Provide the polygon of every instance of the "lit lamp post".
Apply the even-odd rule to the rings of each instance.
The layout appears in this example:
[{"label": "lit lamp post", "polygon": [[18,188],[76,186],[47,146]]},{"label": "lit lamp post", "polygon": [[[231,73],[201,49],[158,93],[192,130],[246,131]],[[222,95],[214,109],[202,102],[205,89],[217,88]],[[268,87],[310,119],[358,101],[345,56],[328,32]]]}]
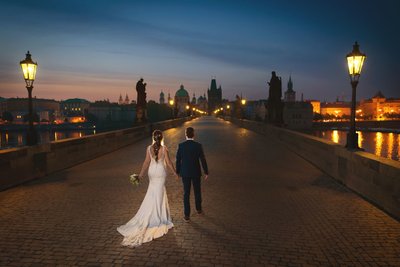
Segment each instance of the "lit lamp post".
[{"label": "lit lamp post", "polygon": [[172,99],[169,100],[169,105],[171,106],[172,114],[172,118],[174,118],[174,100]]},{"label": "lit lamp post", "polygon": [[358,43],[356,41],[353,47],[353,51],[347,55],[347,60],[352,89],[351,115],[350,120],[350,127],[349,131],[347,135],[347,142],[346,147],[349,149],[359,149],[358,144],[358,135],[356,132],[355,120],[356,114],[356,89],[360,75],[366,55],[360,52]]},{"label": "lit lamp post", "polygon": [[[247,118],[246,117],[245,114],[246,116],[246,112],[244,108],[241,108],[242,115],[241,113],[242,120],[243,119]],[[244,106],[246,105],[246,99],[242,98],[241,99],[241,105]]]},{"label": "lit lamp post", "polygon": [[31,146],[37,144],[37,137],[33,124],[33,114],[32,101],[32,97],[33,81],[34,83],[37,67],[37,63],[32,61],[31,55],[28,51],[24,60],[20,61],[21,68],[22,68],[24,78],[26,83],[26,87],[28,91],[29,119],[29,126],[27,134],[27,145]]}]

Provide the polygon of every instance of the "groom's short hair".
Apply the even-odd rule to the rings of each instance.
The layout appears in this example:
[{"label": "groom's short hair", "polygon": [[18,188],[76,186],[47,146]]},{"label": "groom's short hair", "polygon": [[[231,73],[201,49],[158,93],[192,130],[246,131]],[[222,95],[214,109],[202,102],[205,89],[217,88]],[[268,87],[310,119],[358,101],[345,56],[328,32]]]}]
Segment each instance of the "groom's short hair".
[{"label": "groom's short hair", "polygon": [[194,136],[194,129],[191,127],[187,127],[185,132],[187,137],[189,138],[193,138]]}]

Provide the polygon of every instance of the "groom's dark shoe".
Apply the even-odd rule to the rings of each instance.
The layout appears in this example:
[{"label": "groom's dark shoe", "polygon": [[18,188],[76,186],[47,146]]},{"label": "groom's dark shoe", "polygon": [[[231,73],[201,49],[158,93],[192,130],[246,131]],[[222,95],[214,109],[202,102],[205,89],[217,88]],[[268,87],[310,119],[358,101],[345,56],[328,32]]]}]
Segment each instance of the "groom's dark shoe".
[{"label": "groom's dark shoe", "polygon": [[184,216],[184,220],[186,223],[190,222],[190,217],[188,216]]},{"label": "groom's dark shoe", "polygon": [[199,215],[203,215],[205,213],[201,210],[197,210],[197,212]]}]

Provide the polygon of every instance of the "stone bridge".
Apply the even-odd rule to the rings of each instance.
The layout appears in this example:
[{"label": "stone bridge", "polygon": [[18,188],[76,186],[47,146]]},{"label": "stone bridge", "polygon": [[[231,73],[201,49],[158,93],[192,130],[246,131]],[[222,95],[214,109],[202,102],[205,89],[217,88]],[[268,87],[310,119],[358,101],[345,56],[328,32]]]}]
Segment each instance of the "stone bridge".
[{"label": "stone bridge", "polygon": [[178,143],[184,140],[184,130],[188,125],[196,129],[196,139],[203,144],[210,169],[210,179],[202,182],[204,215],[193,215],[190,223],[183,222],[182,183],[169,175],[166,186],[173,220],[175,226],[167,235],[134,249],[120,246],[122,238],[115,229],[131,218],[139,207],[146,191],[147,180],[137,187],[129,185],[128,176],[133,172],[139,172],[145,153],[145,147],[151,143],[150,137],[94,159],[4,191],[0,192],[0,266],[210,266],[400,266],[400,226],[399,222],[345,187],[304,159],[291,151],[277,139],[264,136],[219,119],[210,117],[203,117],[185,123],[181,126],[164,131],[165,142],[174,158]]}]

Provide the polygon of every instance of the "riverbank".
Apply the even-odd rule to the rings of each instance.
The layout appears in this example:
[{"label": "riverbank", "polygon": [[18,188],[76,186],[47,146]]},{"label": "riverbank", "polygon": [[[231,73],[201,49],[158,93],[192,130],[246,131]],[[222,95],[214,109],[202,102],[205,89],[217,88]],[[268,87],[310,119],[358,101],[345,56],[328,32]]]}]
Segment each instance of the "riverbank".
[{"label": "riverbank", "polygon": [[[400,120],[386,120],[384,121],[356,121],[356,127],[358,131],[383,132],[387,132],[400,133]],[[350,121],[340,121],[338,122],[313,122],[313,130],[349,130]]]}]

